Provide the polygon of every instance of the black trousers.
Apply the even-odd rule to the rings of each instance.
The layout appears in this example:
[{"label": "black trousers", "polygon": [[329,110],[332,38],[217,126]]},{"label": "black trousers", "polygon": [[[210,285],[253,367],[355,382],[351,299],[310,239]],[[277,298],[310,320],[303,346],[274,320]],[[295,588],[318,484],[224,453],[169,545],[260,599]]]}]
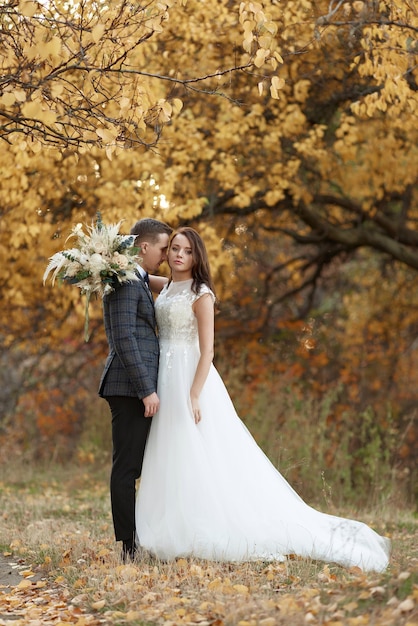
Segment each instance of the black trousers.
[{"label": "black trousers", "polygon": [[135,484],[141,473],[146,442],[152,418],[144,418],[144,404],[138,397],[108,396],[106,399],[111,409],[112,421],[112,440],[113,444],[112,467],[110,481],[111,507],[116,541],[135,540],[135,501],[136,495]]}]

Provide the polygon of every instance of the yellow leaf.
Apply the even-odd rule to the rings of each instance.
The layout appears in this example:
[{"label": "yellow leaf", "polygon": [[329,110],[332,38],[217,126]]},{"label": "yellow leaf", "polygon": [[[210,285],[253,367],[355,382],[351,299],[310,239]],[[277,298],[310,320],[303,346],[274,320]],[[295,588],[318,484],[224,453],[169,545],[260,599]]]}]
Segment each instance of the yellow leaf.
[{"label": "yellow leaf", "polygon": [[243,594],[247,594],[249,590],[247,586],[242,584],[236,584],[232,586],[237,592]]},{"label": "yellow leaf", "polygon": [[37,46],[39,51],[42,53],[43,58],[52,57],[52,58],[59,57],[62,48],[62,44],[60,38],[56,37],[52,37],[48,42],[40,46]]},{"label": "yellow leaf", "polygon": [[64,88],[64,86],[60,83],[53,83],[51,86],[51,94],[53,98],[59,97],[62,95]]},{"label": "yellow leaf", "polygon": [[19,11],[23,16],[28,17],[33,17],[37,11],[38,7],[37,3],[33,2],[30,0],[21,0],[19,3]]},{"label": "yellow leaf", "polygon": [[285,84],[285,82],[283,78],[277,76],[273,76],[271,80],[271,82],[274,87],[274,88],[278,90],[283,88]]},{"label": "yellow leaf", "polygon": [[13,95],[14,95],[17,101],[21,102],[25,102],[26,100],[26,92],[23,90],[17,89],[13,91]]},{"label": "yellow leaf", "polygon": [[168,102],[164,100],[160,100],[158,103],[161,108],[160,107],[160,112],[158,116],[158,120],[163,123],[165,123],[169,121],[171,117],[172,111],[172,105]]},{"label": "yellow leaf", "polygon": [[127,97],[122,97],[119,102],[121,113],[127,112],[130,109],[131,105],[131,99]]},{"label": "yellow leaf", "polygon": [[105,149],[106,156],[111,162],[116,146],[112,145],[108,145]]},{"label": "yellow leaf", "polygon": [[5,92],[0,99],[0,101],[3,105],[7,107],[11,106],[15,103],[16,99],[15,95],[11,92]]},{"label": "yellow leaf", "polygon": [[285,82],[283,79],[276,76],[274,76],[271,80],[270,93],[272,98],[275,99],[280,99],[278,91],[284,86]]},{"label": "yellow leaf", "polygon": [[257,67],[261,67],[264,63],[266,59],[269,55],[269,51],[265,49],[261,48],[259,50],[258,48],[254,61],[254,65]]},{"label": "yellow leaf", "polygon": [[32,582],[30,580],[24,579],[17,585],[18,590],[19,589],[26,589],[32,586]]},{"label": "yellow leaf", "polygon": [[104,599],[97,601],[93,603],[92,603],[91,607],[96,610],[98,610],[102,609],[105,605],[105,600]]},{"label": "yellow leaf", "polygon": [[272,39],[270,35],[265,35],[260,37],[259,36],[258,42],[260,47],[264,49],[270,49],[272,41]]},{"label": "yellow leaf", "polygon": [[48,125],[50,125],[56,122],[57,116],[55,112],[51,110],[42,110],[38,115],[38,119]]},{"label": "yellow leaf", "polygon": [[87,130],[85,131],[83,131],[83,140],[88,141],[95,141],[97,140],[97,136],[96,132],[95,132]]},{"label": "yellow leaf", "polygon": [[115,141],[117,131],[104,128],[97,128],[96,131],[97,136],[101,138],[102,139],[104,143],[111,143]]},{"label": "yellow leaf", "polygon": [[34,572],[31,570],[25,570],[21,572],[21,575],[25,578],[26,578],[30,577],[34,575]]},{"label": "yellow leaf", "polygon": [[126,613],[126,621],[130,622],[134,621],[138,621],[139,622],[142,616],[142,614],[141,613],[137,611],[131,610]]},{"label": "yellow leaf", "polygon": [[173,114],[178,114],[181,110],[183,107],[183,103],[179,98],[175,98],[172,101]]},{"label": "yellow leaf", "polygon": [[88,595],[85,593],[84,593],[73,597],[71,600],[71,604],[75,606],[80,606],[85,603],[88,599]]},{"label": "yellow leaf", "polygon": [[398,610],[402,613],[411,612],[414,608],[415,604],[412,598],[407,598],[401,602],[398,606]]},{"label": "yellow leaf", "polygon": [[37,118],[41,113],[42,115],[42,108],[40,102],[33,101],[29,101],[29,102],[24,103],[21,108],[22,113],[25,117],[32,118]]},{"label": "yellow leaf", "polygon": [[251,52],[251,47],[253,39],[253,35],[254,34],[250,33],[244,38],[243,43],[243,47],[246,52]]},{"label": "yellow leaf", "polygon": [[268,31],[271,35],[275,36],[277,32],[278,29],[276,24],[272,21],[268,21],[270,22],[266,22],[263,24],[263,28]]},{"label": "yellow leaf", "polygon": [[105,25],[101,23],[99,23],[93,27],[92,32],[92,38],[95,43],[98,43],[101,39],[105,31]]}]

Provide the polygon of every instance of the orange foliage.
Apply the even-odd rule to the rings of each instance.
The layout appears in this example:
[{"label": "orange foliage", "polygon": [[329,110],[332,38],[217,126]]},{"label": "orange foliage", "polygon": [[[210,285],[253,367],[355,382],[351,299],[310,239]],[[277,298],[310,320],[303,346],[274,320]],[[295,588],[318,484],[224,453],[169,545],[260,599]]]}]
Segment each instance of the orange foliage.
[{"label": "orange foliage", "polygon": [[72,447],[71,441],[80,429],[81,416],[79,410],[79,398],[68,396],[62,390],[55,388],[50,390],[41,385],[38,388],[31,390],[20,396],[16,408],[12,430],[17,431],[20,441],[25,449],[33,447],[37,454],[45,458],[53,454],[57,447]]}]

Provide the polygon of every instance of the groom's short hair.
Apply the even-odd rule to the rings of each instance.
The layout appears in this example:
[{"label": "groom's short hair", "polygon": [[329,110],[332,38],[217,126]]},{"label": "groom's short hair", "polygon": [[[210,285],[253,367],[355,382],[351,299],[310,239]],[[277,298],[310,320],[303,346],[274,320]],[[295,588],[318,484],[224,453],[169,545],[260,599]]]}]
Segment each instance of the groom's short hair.
[{"label": "groom's short hair", "polygon": [[155,244],[161,234],[167,234],[170,236],[172,232],[172,228],[165,223],[152,218],[143,218],[136,222],[129,233],[136,236],[136,242],[147,241]]}]

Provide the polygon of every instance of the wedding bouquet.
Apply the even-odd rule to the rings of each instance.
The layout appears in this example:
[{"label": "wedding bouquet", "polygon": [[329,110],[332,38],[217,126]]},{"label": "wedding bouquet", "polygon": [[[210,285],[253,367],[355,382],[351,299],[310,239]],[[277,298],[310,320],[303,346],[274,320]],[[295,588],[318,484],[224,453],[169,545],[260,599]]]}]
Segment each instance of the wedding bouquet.
[{"label": "wedding bouquet", "polygon": [[74,236],[77,240],[76,247],[55,253],[50,259],[43,277],[44,284],[52,271],[52,286],[58,278],[59,283],[66,282],[77,286],[86,297],[85,338],[88,342],[88,311],[90,298],[93,293],[103,296],[113,291],[118,284],[139,280],[136,271],[138,249],[134,247],[135,235],[119,235],[121,221],[116,224],[107,225],[103,224],[100,213],[98,213],[96,223],[86,227],[86,233],[82,224],[77,224],[72,230],[67,240]]}]

